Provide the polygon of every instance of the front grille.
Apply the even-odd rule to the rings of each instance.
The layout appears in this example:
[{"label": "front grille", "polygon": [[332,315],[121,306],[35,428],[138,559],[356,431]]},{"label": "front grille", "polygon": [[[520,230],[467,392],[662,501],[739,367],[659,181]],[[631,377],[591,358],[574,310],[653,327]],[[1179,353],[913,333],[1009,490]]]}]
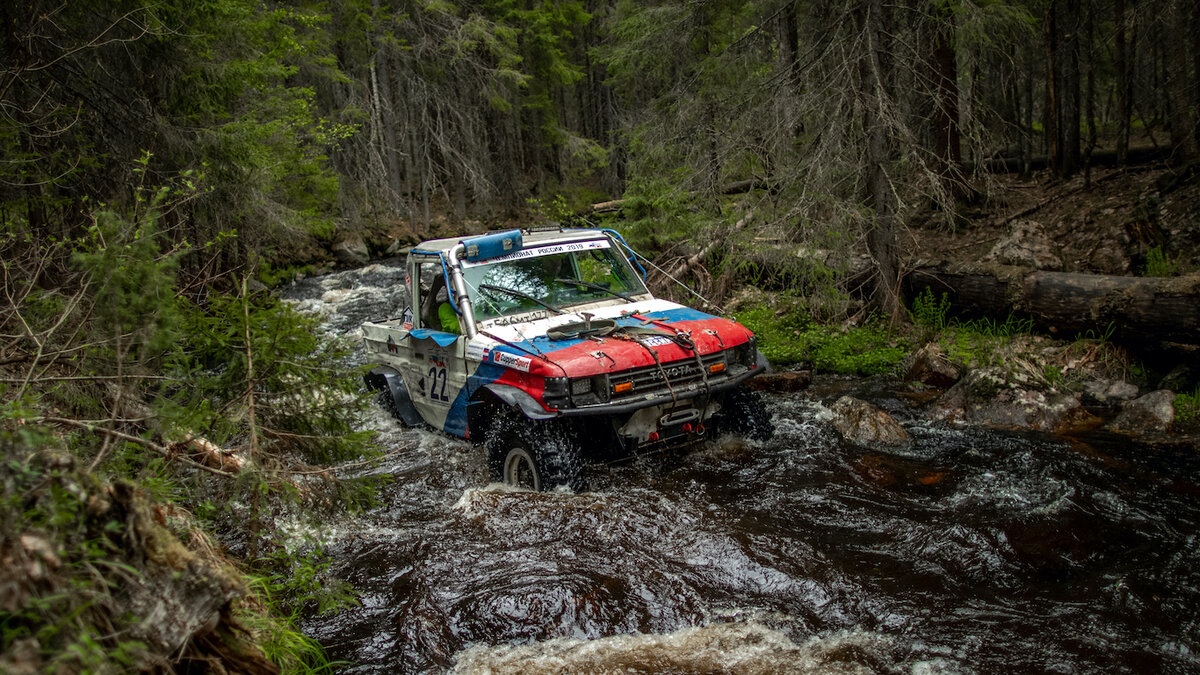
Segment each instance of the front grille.
[{"label": "front grille", "polygon": [[[662,364],[661,370],[658,365],[646,366],[611,374],[610,380],[613,384],[632,382],[632,390],[613,394],[613,401],[643,396],[661,391],[665,393],[669,390],[663,376],[665,372],[671,389],[703,381],[703,373],[712,365],[725,361],[723,352],[715,352],[701,357],[703,367],[693,358],[682,359]],[[708,375],[711,383],[723,380],[728,376],[728,371]]]}]

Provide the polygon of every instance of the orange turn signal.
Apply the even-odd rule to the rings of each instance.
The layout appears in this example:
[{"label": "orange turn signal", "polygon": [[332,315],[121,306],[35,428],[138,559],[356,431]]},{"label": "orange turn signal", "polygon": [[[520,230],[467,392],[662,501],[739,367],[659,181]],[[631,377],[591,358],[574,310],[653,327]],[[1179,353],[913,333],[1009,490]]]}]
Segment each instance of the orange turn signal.
[{"label": "orange turn signal", "polygon": [[633,389],[633,382],[622,382],[614,385],[613,390],[614,393],[622,393],[630,391]]},{"label": "orange turn signal", "polygon": [[722,372],[725,368],[725,363],[716,363],[709,366],[710,373],[717,373]]}]

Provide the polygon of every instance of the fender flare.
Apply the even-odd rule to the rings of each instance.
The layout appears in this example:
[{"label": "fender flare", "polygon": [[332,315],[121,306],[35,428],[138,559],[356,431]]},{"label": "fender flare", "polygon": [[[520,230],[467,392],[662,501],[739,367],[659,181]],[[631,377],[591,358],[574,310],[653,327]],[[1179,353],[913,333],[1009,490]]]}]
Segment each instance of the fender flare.
[{"label": "fender flare", "polygon": [[400,373],[392,368],[384,366],[377,366],[364,375],[364,381],[370,389],[378,391],[388,396],[385,402],[389,408],[389,412],[408,427],[415,427],[420,426],[424,423],[419,413],[414,406]]},{"label": "fender flare", "polygon": [[528,393],[514,386],[494,383],[490,383],[482,387],[493,394],[502,402],[519,410],[528,418],[532,420],[543,420],[557,418],[558,414],[554,412],[548,412]]},{"label": "fender flare", "polygon": [[761,368],[761,373],[768,373],[773,371],[770,363],[763,353],[759,350],[756,349],[756,368]]}]

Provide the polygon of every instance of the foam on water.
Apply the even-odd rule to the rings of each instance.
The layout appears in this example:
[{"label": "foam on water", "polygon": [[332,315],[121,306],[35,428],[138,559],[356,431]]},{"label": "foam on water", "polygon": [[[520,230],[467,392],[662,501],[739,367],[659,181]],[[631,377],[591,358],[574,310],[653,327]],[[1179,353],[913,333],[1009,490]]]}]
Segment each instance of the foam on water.
[{"label": "foam on water", "polygon": [[752,621],[690,627],[670,633],[618,635],[591,640],[559,639],[522,645],[476,646],[459,653],[452,672],[495,675],[556,673],[725,673],[741,675],[775,675],[780,673],[868,674],[877,672],[882,663],[891,669],[925,673],[954,673],[965,672],[944,658],[900,664],[893,661],[901,651],[892,637],[863,631],[847,631],[796,641],[783,632]]}]

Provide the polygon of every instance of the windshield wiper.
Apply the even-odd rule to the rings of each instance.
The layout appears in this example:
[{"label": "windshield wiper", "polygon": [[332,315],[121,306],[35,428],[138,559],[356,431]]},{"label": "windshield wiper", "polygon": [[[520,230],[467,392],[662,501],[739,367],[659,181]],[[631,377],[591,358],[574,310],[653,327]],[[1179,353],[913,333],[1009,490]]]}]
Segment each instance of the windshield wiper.
[{"label": "windshield wiper", "polygon": [[564,311],[556,307],[531,296],[521,291],[487,284],[479,284],[476,288],[486,291],[492,291],[504,293],[512,296],[528,300],[549,310],[557,314],[564,314]]},{"label": "windshield wiper", "polygon": [[634,299],[625,293],[618,292],[604,286],[597,284],[574,279],[562,278],[557,278],[554,281],[571,285],[581,286],[590,289],[607,293],[634,303]]}]

